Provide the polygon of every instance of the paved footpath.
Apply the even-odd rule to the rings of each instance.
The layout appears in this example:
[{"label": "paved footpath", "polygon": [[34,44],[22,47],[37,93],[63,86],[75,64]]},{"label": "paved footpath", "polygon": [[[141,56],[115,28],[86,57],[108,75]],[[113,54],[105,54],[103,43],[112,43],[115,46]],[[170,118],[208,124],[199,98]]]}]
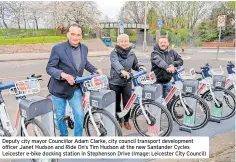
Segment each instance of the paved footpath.
[{"label": "paved footpath", "polygon": [[[159,160],[161,159],[151,160],[147,162],[235,162],[235,130],[233,131],[217,135],[213,138],[210,139],[209,150],[209,159],[191,159],[185,160],[181,159],[177,160]],[[228,159],[228,161],[224,160],[227,159]],[[230,151],[230,152],[228,151],[229,149]]]}]

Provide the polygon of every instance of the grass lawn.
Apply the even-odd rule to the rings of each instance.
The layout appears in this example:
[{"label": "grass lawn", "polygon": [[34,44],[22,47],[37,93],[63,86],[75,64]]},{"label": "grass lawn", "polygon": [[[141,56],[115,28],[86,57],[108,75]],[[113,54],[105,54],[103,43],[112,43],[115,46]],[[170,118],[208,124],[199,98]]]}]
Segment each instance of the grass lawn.
[{"label": "grass lawn", "polygon": [[[24,44],[29,44],[46,43],[52,43],[61,42],[66,40],[68,39],[64,36],[60,37],[62,36],[48,36],[34,37],[18,38],[7,38],[7,40],[4,36],[0,36],[0,45],[7,45]],[[85,37],[82,39],[85,40],[90,39]]]}]

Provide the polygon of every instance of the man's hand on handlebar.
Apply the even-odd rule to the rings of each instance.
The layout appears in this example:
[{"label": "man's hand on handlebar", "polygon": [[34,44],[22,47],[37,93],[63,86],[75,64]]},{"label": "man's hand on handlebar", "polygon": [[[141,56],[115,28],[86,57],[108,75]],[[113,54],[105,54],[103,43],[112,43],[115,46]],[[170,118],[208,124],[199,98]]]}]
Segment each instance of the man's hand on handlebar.
[{"label": "man's hand on handlebar", "polygon": [[67,79],[67,81],[70,85],[74,85],[75,84],[75,80],[73,76],[65,73],[63,71],[61,74],[61,77],[65,79],[66,81]]},{"label": "man's hand on handlebar", "polygon": [[172,73],[176,72],[175,71],[175,68],[173,64],[170,64],[168,68],[167,67],[167,72]]},{"label": "man's hand on handlebar", "polygon": [[145,67],[144,66],[140,66],[139,69],[145,72],[147,71]]},{"label": "man's hand on handlebar", "polygon": [[124,79],[129,79],[130,77],[130,76],[129,72],[125,71],[126,70],[121,70],[121,73],[122,77],[126,78]]},{"label": "man's hand on handlebar", "polygon": [[96,72],[97,73],[101,75],[103,75],[103,71],[101,69],[97,69]]}]

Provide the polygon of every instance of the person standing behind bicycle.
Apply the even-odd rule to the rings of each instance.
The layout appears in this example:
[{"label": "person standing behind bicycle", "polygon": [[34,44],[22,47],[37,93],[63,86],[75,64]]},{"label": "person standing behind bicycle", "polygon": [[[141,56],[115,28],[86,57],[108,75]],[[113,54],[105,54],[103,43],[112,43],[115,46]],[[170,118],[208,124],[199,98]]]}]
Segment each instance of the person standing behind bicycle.
[{"label": "person standing behind bicycle", "polygon": [[[141,70],[146,71],[146,69],[143,65],[139,65],[138,62],[137,58],[135,54],[131,49],[132,49],[129,44],[129,36],[126,34],[122,34],[117,37],[117,44],[114,49],[111,53],[110,56],[111,65],[110,74],[109,85],[111,90],[115,91],[116,95],[116,113],[121,112],[121,106],[120,108],[121,100],[121,96],[122,94],[123,106],[124,108],[132,94],[132,84],[130,80],[130,74],[132,69],[136,71]],[[130,130],[131,126],[129,122],[130,114],[131,113],[127,113],[127,114],[124,118],[124,125],[126,129]],[[117,119],[120,124],[122,128],[122,124],[120,119],[116,116]]]},{"label": "person standing behind bicycle", "polygon": [[[151,71],[153,71],[155,73],[157,81],[156,83],[161,84],[162,84],[163,88],[163,98],[165,98],[168,94],[170,91],[172,87],[172,83],[170,82],[175,71],[175,67],[181,66],[183,65],[183,61],[181,57],[177,52],[172,49],[170,49],[169,44],[168,38],[165,36],[161,36],[158,41],[158,43],[154,46],[154,50],[151,54]],[[181,118],[184,116],[181,114],[177,114],[178,119],[179,118]],[[170,111],[170,106],[171,105],[167,104],[167,107]]]},{"label": "person standing behind bicycle", "polygon": [[87,59],[88,52],[88,48],[84,44],[80,43],[82,39],[82,28],[76,24],[72,24],[69,28],[67,35],[68,41],[55,45],[52,49],[51,53],[46,69],[46,71],[51,77],[48,84],[49,91],[52,96],[52,101],[55,108],[55,112],[58,126],[60,131],[60,136],[68,136],[68,132],[66,124],[64,120],[66,109],[66,101],[68,101],[73,113],[75,123],[74,130],[74,136],[82,136],[83,130],[84,112],[82,106],[82,93],[79,86],[75,85],[74,77],[78,76],[81,77],[85,69],[91,73],[96,73],[103,74],[102,70],[95,68]]}]

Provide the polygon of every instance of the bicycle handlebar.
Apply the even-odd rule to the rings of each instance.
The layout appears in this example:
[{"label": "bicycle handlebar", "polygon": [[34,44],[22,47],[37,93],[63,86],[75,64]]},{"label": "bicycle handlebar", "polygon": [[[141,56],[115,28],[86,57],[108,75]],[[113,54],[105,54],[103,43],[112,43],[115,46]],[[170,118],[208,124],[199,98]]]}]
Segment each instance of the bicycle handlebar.
[{"label": "bicycle handlebar", "polygon": [[228,66],[232,68],[236,67],[235,66],[230,60],[227,65]]},{"label": "bicycle handlebar", "polygon": [[76,84],[84,82],[90,80],[94,77],[98,76],[101,74],[93,73],[91,75],[80,77],[75,77],[75,80]]},{"label": "bicycle handlebar", "polygon": [[[137,79],[138,77],[143,75],[147,73],[146,72],[141,70],[136,73],[129,73],[130,77],[130,79],[126,79],[126,80]],[[124,78],[123,74],[122,73],[119,75],[123,78]]]}]

